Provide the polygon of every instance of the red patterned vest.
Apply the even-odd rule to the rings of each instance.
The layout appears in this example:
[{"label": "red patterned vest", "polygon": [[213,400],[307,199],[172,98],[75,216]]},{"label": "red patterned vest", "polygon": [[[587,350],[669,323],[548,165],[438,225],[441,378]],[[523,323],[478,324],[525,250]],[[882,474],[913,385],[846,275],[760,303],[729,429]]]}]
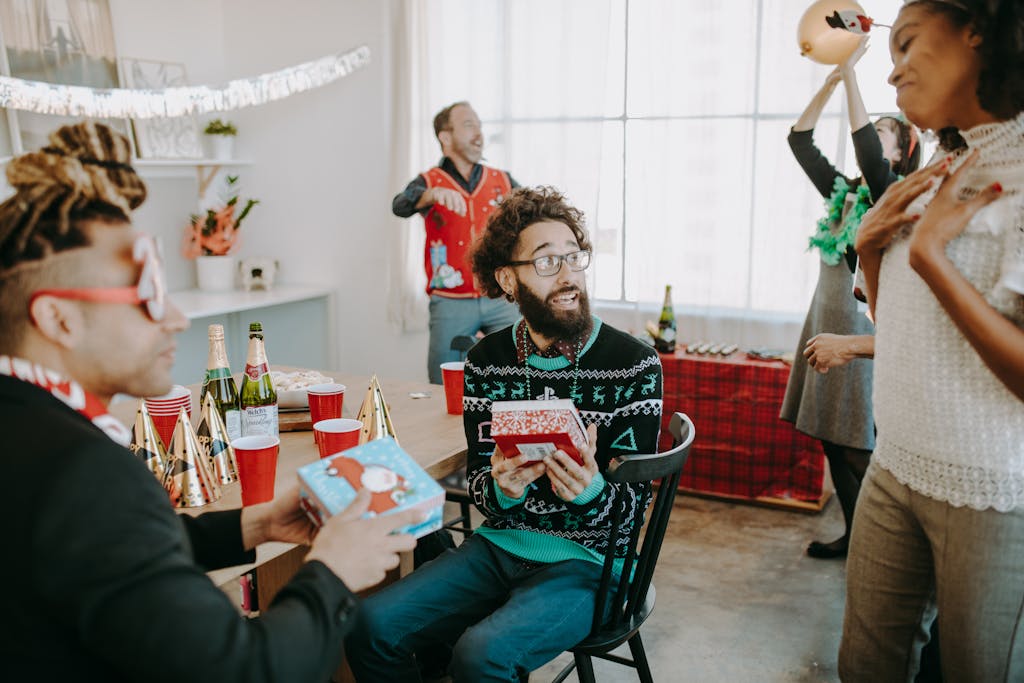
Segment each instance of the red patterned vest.
[{"label": "red patterned vest", "polygon": [[433,205],[424,217],[426,232],[424,264],[427,278],[427,293],[452,298],[478,298],[482,295],[477,289],[469,259],[469,251],[498,203],[511,192],[510,179],[505,172],[484,166],[481,179],[472,193],[467,193],[445,170],[435,167],[423,174],[428,188],[439,187],[455,190],[462,195],[467,205],[467,215],[460,216],[438,204]]}]

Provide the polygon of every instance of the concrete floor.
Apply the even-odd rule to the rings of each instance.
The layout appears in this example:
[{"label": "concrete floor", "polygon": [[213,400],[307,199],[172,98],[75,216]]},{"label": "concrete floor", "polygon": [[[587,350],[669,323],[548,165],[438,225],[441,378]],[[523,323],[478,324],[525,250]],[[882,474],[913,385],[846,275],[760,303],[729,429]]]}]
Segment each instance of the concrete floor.
[{"label": "concrete floor", "polygon": [[[841,512],[834,496],[820,514],[809,514],[682,496],[678,496],[654,579],[657,590],[656,608],[641,632],[655,681],[793,683],[837,681],[836,658],[842,623],[845,574],[843,560],[813,560],[803,553],[810,539],[832,540],[842,532]],[[595,659],[596,680],[604,683],[638,681],[634,669]],[[571,658],[566,654],[531,675],[531,681],[550,681]]]}]

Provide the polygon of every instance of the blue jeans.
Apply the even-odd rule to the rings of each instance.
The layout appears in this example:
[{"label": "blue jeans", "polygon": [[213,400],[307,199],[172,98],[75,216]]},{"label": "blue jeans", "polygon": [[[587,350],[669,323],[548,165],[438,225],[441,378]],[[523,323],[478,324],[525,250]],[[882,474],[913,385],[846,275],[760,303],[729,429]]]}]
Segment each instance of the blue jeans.
[{"label": "blue jeans", "polygon": [[362,605],[356,626],[345,641],[346,656],[358,682],[420,681],[420,675],[413,653],[445,644],[454,646],[449,672],[454,682],[518,681],[578,643],[590,633],[597,587],[600,582],[601,565],[581,560],[569,560],[552,564],[540,564],[521,560],[502,551],[482,537],[472,536],[457,549],[448,551],[400,581],[369,597]]},{"label": "blue jeans", "polygon": [[429,324],[430,334],[427,360],[429,381],[434,384],[443,384],[440,363],[461,360],[459,352],[451,350],[450,346],[453,338],[461,335],[474,336],[481,331],[488,334],[513,324],[519,317],[518,306],[503,299],[474,298],[470,299],[454,299],[431,295],[429,306],[430,319]]}]

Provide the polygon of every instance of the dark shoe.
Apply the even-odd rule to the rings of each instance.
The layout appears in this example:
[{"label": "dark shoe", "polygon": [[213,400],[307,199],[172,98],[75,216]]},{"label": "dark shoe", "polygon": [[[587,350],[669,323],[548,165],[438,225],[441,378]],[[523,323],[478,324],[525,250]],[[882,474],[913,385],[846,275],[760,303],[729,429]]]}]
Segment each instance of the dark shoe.
[{"label": "dark shoe", "polygon": [[845,536],[828,543],[824,543],[817,541],[812,541],[807,548],[806,552],[809,557],[820,559],[846,558],[848,549],[848,538]]}]

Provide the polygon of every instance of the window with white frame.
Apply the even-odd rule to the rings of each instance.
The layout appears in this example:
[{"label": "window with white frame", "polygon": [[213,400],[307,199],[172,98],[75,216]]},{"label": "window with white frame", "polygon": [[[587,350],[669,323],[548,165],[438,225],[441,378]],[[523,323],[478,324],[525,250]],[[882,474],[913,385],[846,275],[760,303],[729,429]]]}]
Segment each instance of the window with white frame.
[{"label": "window with white frame", "polygon": [[[421,54],[427,65],[419,125],[429,128],[434,112],[456,100],[469,100],[482,118],[486,139],[485,162],[508,170],[521,185],[555,185],[586,213],[597,254],[590,272],[593,297],[606,301],[656,302],[671,283],[676,307],[731,311],[738,315],[805,312],[817,275],[817,256],[807,251],[807,241],[825,205],[793,158],[786,140],[790,128],[831,69],[799,56],[795,30],[808,3],[795,0],[724,0],[715,3],[672,0],[432,0],[424,5]],[[862,93],[871,116],[895,110],[895,94],[885,81],[890,69],[887,30],[875,28],[872,46],[856,68]],[[838,88],[814,133],[819,148],[845,173],[856,176],[842,87]],[[881,0],[870,8],[879,22],[891,23],[901,0]],[[428,138],[419,153],[426,166],[440,156],[434,139]]]}]

